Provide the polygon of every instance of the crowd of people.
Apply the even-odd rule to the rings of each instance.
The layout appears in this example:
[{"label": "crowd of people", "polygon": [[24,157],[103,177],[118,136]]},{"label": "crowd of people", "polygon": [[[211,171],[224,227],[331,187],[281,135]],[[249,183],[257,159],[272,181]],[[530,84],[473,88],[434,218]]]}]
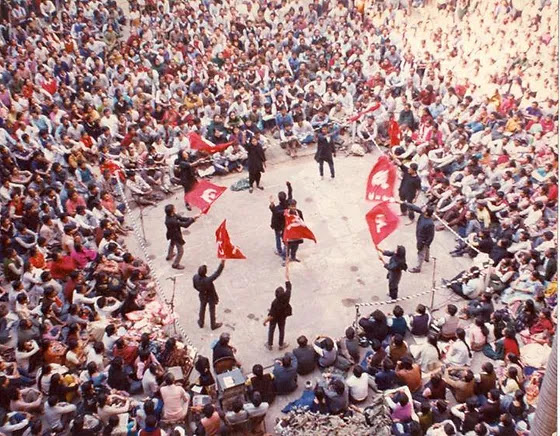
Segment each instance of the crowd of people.
[{"label": "crowd of people", "polygon": [[[2,265],[0,308],[0,433],[19,435],[67,432],[74,435],[119,434],[162,435],[165,428],[180,436],[187,418],[198,434],[216,435],[249,418],[263,418],[275,397],[296,391],[298,377],[320,367],[326,376],[315,386],[306,386],[298,405],[318,413],[347,414],[366,404],[371,390],[386,394],[395,434],[426,435],[528,435],[556,326],[558,166],[557,4],[548,0],[480,2],[460,0],[422,1],[235,0],[98,2],[13,0],[1,3],[0,44],[0,249]],[[413,192],[403,190],[403,215],[442,218],[435,232],[453,228],[458,237],[452,256],[472,256],[475,265],[445,284],[466,303],[449,304],[440,320],[421,305],[409,316],[397,305],[389,318],[379,309],[359,322],[360,329],[349,328],[342,339],[298,337],[298,347],[275,363],[272,375],[256,364],[248,378],[247,401],[236,400],[229,411],[216,404],[194,405],[197,393],[215,399],[215,381],[209,360],[199,355],[195,363],[189,346],[169,335],[172,316],[157,295],[158,288],[146,263],[126,248],[125,237],[131,232],[122,195],[128,195],[139,205],[157,205],[178,183],[188,192],[197,178],[249,170],[250,188],[259,187],[267,148],[280,147],[291,156],[318,144],[321,177],[326,161],[334,178],[333,157],[340,148],[359,156],[383,147],[414,181]],[[214,348],[213,362],[235,354],[224,332]],[[213,145],[229,144],[220,152],[201,151],[188,138],[192,131]],[[285,349],[284,328],[273,316],[267,347],[271,348],[275,326],[281,329],[280,347]],[[418,273],[429,254],[429,243],[419,244]],[[188,379],[194,365],[202,391],[192,391]],[[429,212],[414,205],[421,195],[427,197]],[[280,293],[282,310],[288,310],[290,293]],[[484,356],[480,372],[470,367]],[[180,269],[181,245],[173,264]],[[290,434],[282,420],[276,431]],[[212,327],[218,327],[210,304]],[[284,252],[277,236],[277,252]]]}]

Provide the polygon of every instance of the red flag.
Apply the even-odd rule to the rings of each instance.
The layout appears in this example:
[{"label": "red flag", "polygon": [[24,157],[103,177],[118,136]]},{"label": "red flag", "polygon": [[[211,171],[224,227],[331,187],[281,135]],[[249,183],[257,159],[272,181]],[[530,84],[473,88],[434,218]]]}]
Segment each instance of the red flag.
[{"label": "red flag", "polygon": [[355,115],[354,115],[347,120],[351,123],[358,120],[366,114],[372,112],[376,111],[381,105],[380,103],[376,103],[376,104]]},{"label": "red flag", "polygon": [[285,226],[284,230],[283,239],[286,243],[286,241],[301,239],[310,239],[317,242],[315,237],[313,233],[306,225],[302,219],[297,214],[293,215],[285,212]]},{"label": "red flag", "polygon": [[192,149],[202,151],[211,154],[223,151],[233,144],[235,142],[233,141],[221,144],[215,144],[194,132],[189,132],[187,135]]},{"label": "red flag", "polygon": [[201,209],[202,213],[207,213],[212,204],[220,197],[227,188],[213,184],[206,180],[199,180],[194,186],[191,191],[185,194],[185,201]]},{"label": "red flag", "polygon": [[226,227],[226,220],[224,220],[217,229],[215,233],[216,237],[217,249],[217,257],[220,259],[247,259],[243,254],[238,247],[232,244]]},{"label": "red flag", "polygon": [[394,190],[397,177],[396,168],[385,155],[381,155],[372,169],[368,177],[366,188],[366,200],[373,201],[386,201],[394,197]]},{"label": "red flag", "polygon": [[366,214],[366,218],[372,239],[374,244],[377,246],[397,228],[399,224],[399,217],[392,211],[387,203],[383,202],[376,205]]}]

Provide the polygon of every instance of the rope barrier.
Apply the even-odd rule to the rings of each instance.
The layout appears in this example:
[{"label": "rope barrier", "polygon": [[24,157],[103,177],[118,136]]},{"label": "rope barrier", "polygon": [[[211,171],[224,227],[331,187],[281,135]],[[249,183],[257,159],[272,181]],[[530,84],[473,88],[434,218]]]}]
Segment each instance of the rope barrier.
[{"label": "rope barrier", "polygon": [[195,355],[197,354],[197,349],[181,325],[178,321],[178,315],[170,308],[172,307],[170,301],[166,296],[166,294],[162,287],[153,264],[150,258],[143,236],[142,236],[137,222],[131,211],[129,203],[124,192],[124,189],[121,182],[118,177],[115,177],[119,193],[122,199],[129,217],[137,240],[152,274],[153,279],[156,286],[155,289],[161,301],[166,305],[172,316],[174,325],[179,332],[186,344],[193,350]]}]

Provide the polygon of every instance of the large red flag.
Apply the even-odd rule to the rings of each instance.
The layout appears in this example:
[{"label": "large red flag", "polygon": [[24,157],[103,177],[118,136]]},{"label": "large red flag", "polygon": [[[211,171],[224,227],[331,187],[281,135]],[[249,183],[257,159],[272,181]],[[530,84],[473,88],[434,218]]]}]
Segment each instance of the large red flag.
[{"label": "large red flag", "polygon": [[220,259],[247,259],[243,254],[238,247],[232,244],[226,227],[226,220],[224,220],[217,229],[215,233],[216,237],[217,249],[217,257]]},{"label": "large red flag", "polygon": [[211,154],[222,151],[226,149],[234,143],[234,141],[229,142],[221,144],[215,144],[194,132],[189,132],[187,135],[192,149],[202,151]]},{"label": "large red flag", "polygon": [[286,210],[285,217],[285,225],[283,237],[284,243],[291,240],[304,239],[309,239],[317,242],[315,237],[313,233],[306,225],[302,219],[296,213],[295,215],[289,214]]},{"label": "large red flag", "polygon": [[396,168],[385,155],[381,155],[372,169],[368,177],[366,188],[366,200],[373,201],[386,201],[394,197],[394,190],[397,177]]},{"label": "large red flag", "polygon": [[185,201],[201,209],[202,213],[207,213],[212,204],[220,197],[227,188],[213,184],[206,180],[199,180],[194,186],[191,191],[185,194]]},{"label": "large red flag", "polygon": [[384,202],[376,205],[366,214],[366,218],[372,239],[374,244],[377,246],[397,228],[399,224],[399,218],[390,208],[388,203]]}]

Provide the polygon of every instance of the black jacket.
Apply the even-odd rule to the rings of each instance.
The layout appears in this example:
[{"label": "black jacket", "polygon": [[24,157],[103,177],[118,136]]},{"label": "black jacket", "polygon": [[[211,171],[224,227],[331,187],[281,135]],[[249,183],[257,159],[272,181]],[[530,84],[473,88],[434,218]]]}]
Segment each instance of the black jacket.
[{"label": "black jacket", "polygon": [[199,292],[199,296],[201,300],[217,303],[219,299],[215,289],[214,282],[221,274],[224,268],[224,264],[221,263],[216,271],[212,275],[208,276],[201,276],[200,271],[193,276],[193,287]]},{"label": "black jacket", "polygon": [[384,250],[383,255],[387,256],[391,256],[389,261],[386,265],[385,263],[384,266],[388,271],[393,272],[401,272],[408,269],[407,263],[397,256],[395,252]]},{"label": "black jacket", "polygon": [[181,182],[181,184],[184,188],[185,192],[187,192],[191,190],[197,182],[195,173],[191,163],[184,159],[180,157],[174,162],[177,168],[178,173],[177,175]]},{"label": "black jacket", "polygon": [[287,318],[287,317],[292,315],[292,308],[290,304],[292,286],[290,281],[285,281],[285,291],[275,298],[271,304],[269,311],[269,315],[276,321]]},{"label": "black jacket", "polygon": [[330,161],[333,159],[333,155],[336,153],[334,145],[334,142],[331,137],[329,137],[319,134],[318,137],[318,141],[317,150],[315,156],[315,161]]},{"label": "black jacket", "polygon": [[270,227],[277,231],[281,231],[284,229],[285,225],[284,211],[288,208],[288,200],[292,200],[292,189],[291,185],[288,185],[288,191],[287,200],[283,201],[276,205],[270,205],[269,208],[272,213]]},{"label": "black jacket", "polygon": [[421,181],[418,175],[413,176],[408,173],[408,168],[401,164],[402,176],[401,182],[399,188],[399,194],[403,197],[409,200],[413,200],[418,192],[421,188]]},{"label": "black jacket", "polygon": [[403,203],[410,209],[421,214],[418,219],[416,229],[417,250],[419,250],[426,246],[430,246],[433,241],[435,234],[435,230],[434,225],[433,218],[427,217],[422,213],[422,209],[415,205],[411,203]]},{"label": "black jacket", "polygon": [[263,164],[266,160],[265,154],[263,149],[260,144],[254,145],[249,144],[247,147],[248,157],[247,161],[248,173],[259,173],[264,171],[264,167]]},{"label": "black jacket", "polygon": [[178,215],[174,215],[172,216],[168,215],[165,220],[165,224],[167,229],[166,235],[166,239],[182,245],[185,243],[182,234],[181,227],[187,228],[195,222],[194,218],[186,217],[182,217]]}]

